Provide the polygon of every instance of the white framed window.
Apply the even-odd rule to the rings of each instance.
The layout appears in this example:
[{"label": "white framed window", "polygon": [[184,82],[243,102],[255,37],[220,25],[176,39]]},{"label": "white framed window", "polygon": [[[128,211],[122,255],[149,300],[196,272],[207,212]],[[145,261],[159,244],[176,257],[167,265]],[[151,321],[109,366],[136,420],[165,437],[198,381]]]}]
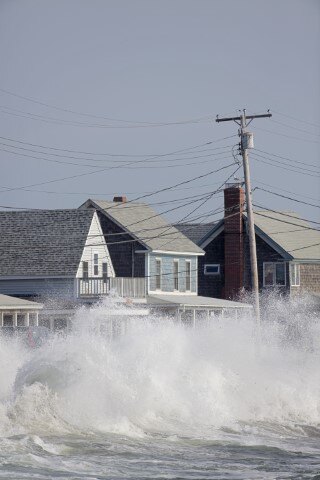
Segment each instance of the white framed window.
[{"label": "white framed window", "polygon": [[24,327],[26,324],[26,316],[27,315],[19,313],[21,314],[17,314],[17,327]]},{"label": "white framed window", "polygon": [[290,266],[290,285],[293,286],[300,286],[300,265],[295,263],[291,263]]},{"label": "white framed window", "polygon": [[204,267],[204,274],[207,275],[220,275],[220,264],[205,264]]},{"label": "white framed window", "polygon": [[103,282],[106,283],[107,283],[108,273],[108,266],[107,262],[103,262],[102,265],[102,272]]},{"label": "white framed window", "polygon": [[286,264],[283,262],[263,262],[263,286],[286,286],[286,267],[285,269]]},{"label": "white framed window", "polygon": [[98,276],[99,274],[99,255],[98,253],[94,253],[93,256],[93,274],[94,276]]},{"label": "white framed window", "polygon": [[161,259],[156,259],[156,290],[161,290],[162,284],[162,264]]},{"label": "white framed window", "polygon": [[82,273],[83,279],[86,279],[87,280],[89,276],[89,265],[87,261],[83,261],[82,264]]},{"label": "white framed window", "polygon": [[174,260],[173,263],[173,271],[174,289],[175,291],[179,291],[179,260]]},{"label": "white framed window", "polygon": [[185,272],[186,278],[186,291],[191,291],[191,262],[190,260],[186,260]]},{"label": "white framed window", "polygon": [[14,323],[13,314],[9,314],[4,313],[3,316],[3,327],[13,327],[14,325]]}]

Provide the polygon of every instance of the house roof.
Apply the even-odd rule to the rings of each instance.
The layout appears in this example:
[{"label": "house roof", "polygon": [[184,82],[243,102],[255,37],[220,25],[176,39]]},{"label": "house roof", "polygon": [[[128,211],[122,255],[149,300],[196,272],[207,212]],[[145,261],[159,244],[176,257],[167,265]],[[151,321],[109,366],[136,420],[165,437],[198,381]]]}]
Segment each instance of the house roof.
[{"label": "house roof", "polygon": [[187,308],[202,309],[200,308],[211,309],[242,308],[252,309],[252,305],[244,303],[216,298],[199,296],[197,295],[176,295],[156,294],[158,295],[147,296],[147,304],[152,304],[162,306],[174,306],[180,308]]},{"label": "house roof", "polygon": [[93,217],[95,211],[72,209],[68,210],[44,210],[0,212],[0,276],[75,276]]},{"label": "house roof", "polygon": [[198,254],[199,255],[204,254],[203,250],[195,244],[178,230],[167,222],[161,215],[156,213],[149,205],[142,203],[133,203],[111,202],[103,200],[92,200],[90,199],[79,208],[93,207],[97,209],[113,220],[131,235],[148,248],[153,251],[175,252],[182,253]]},{"label": "house roof", "polygon": [[[300,218],[298,214],[294,212],[278,212],[258,210],[253,213],[254,215],[256,233],[263,239],[273,248],[289,260],[314,261],[320,260],[320,231],[315,229],[306,221]],[[198,244],[203,246],[213,239],[222,230],[224,223],[224,219],[212,226],[212,228],[201,240]]]},{"label": "house roof", "polygon": [[32,301],[22,299],[2,294],[0,294],[0,309],[5,310],[5,309],[9,310],[16,309],[26,309],[30,310],[34,309],[35,310],[42,309],[43,305],[39,303]]},{"label": "house roof", "polygon": [[196,244],[199,245],[201,244],[201,240],[211,231],[215,224],[216,223],[208,223],[204,224],[198,223],[183,223],[181,224],[175,224],[174,227],[176,228],[192,241]]},{"label": "house roof", "polygon": [[262,211],[254,211],[255,225],[258,233],[261,233],[262,238],[265,235],[286,252],[295,260],[320,260],[320,231],[314,230],[307,221],[301,219],[297,213],[293,212],[284,212]]}]

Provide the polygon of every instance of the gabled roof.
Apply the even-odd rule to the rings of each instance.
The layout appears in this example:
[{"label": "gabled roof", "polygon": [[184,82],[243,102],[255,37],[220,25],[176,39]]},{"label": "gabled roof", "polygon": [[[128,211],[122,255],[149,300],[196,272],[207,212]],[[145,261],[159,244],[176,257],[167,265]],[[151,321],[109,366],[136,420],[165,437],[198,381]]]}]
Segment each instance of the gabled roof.
[{"label": "gabled roof", "polygon": [[[278,212],[258,210],[254,212],[255,229],[256,233],[274,249],[280,253],[285,258],[289,260],[314,261],[320,260],[320,231],[316,230],[306,221],[301,219],[297,213],[293,212]],[[199,245],[203,248],[215,238],[220,233],[224,226],[224,219],[214,225],[210,232],[200,241]],[[246,213],[243,217],[246,218]]]},{"label": "gabled roof", "polygon": [[156,251],[187,253],[200,255],[204,254],[203,250],[196,245],[189,239],[174,227],[167,222],[163,217],[155,212],[149,205],[142,203],[134,203],[110,202],[103,200],[93,200],[89,199],[79,208],[95,208],[104,214],[120,226],[149,250]]},{"label": "gabled roof", "polygon": [[255,224],[257,232],[266,241],[269,239],[281,248],[295,260],[320,260],[320,231],[315,230],[307,221],[301,219],[297,213],[293,212],[284,212],[262,211],[263,210],[254,212]]},{"label": "gabled roof", "polygon": [[94,214],[93,210],[85,210],[72,209],[68,210],[44,210],[0,212],[0,276],[75,276]]},{"label": "gabled roof", "polygon": [[184,223],[180,224],[174,224],[173,226],[176,228],[187,237],[197,245],[201,245],[201,240],[211,231],[215,224],[216,223],[208,223],[204,224],[198,223]]}]

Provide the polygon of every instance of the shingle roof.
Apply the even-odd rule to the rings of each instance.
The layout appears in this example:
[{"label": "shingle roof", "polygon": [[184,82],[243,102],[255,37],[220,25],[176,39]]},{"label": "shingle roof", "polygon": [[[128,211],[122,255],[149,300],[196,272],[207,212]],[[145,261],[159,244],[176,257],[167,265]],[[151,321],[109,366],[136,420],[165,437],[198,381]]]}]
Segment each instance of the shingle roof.
[{"label": "shingle roof", "polygon": [[70,210],[45,210],[0,212],[0,276],[75,276],[93,217],[95,211],[74,209]]},{"label": "shingle roof", "polygon": [[201,241],[213,228],[216,223],[208,223],[204,224],[196,223],[186,223],[182,224],[174,224],[173,226],[176,228],[197,245],[200,245]]},{"label": "shingle roof", "polygon": [[[274,248],[279,250],[285,256],[289,259],[302,260],[320,260],[320,231],[316,230],[306,221],[301,219],[296,212],[278,212],[258,210],[254,212],[254,220],[257,233]],[[208,238],[214,237],[220,226],[224,224],[223,219],[211,228],[213,229],[207,235]],[[243,216],[246,217],[246,212]]]},{"label": "shingle roof", "polygon": [[132,203],[110,202],[103,200],[89,200],[79,208],[84,208],[92,206],[102,212],[107,216],[113,219],[132,235],[149,248],[154,251],[167,251],[182,252],[194,254],[204,254],[203,250],[196,245],[189,239],[179,231],[168,223],[163,217],[155,212],[149,205],[142,203]]},{"label": "shingle roof", "polygon": [[293,212],[284,212],[262,211],[254,211],[255,225],[265,234],[296,260],[320,260],[320,232],[313,229],[307,221],[301,219],[297,213]]}]

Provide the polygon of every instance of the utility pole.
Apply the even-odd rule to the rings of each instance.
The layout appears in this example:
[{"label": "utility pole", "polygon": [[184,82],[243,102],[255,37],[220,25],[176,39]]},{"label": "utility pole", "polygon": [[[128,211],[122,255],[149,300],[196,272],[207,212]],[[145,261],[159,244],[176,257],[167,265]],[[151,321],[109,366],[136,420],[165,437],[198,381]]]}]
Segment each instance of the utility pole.
[{"label": "utility pole", "polygon": [[256,247],[255,234],[254,219],[252,206],[251,189],[250,172],[248,156],[248,149],[253,147],[253,135],[246,131],[247,126],[251,123],[253,119],[260,118],[268,118],[272,116],[271,113],[256,115],[246,115],[246,110],[244,109],[241,115],[237,117],[216,118],[216,122],[220,122],[233,121],[240,126],[239,135],[241,139],[241,152],[243,160],[243,165],[245,184],[246,201],[247,207],[248,228],[250,248],[251,277],[252,289],[254,296],[254,307],[259,335],[260,335],[260,316],[259,293],[257,258]]}]

